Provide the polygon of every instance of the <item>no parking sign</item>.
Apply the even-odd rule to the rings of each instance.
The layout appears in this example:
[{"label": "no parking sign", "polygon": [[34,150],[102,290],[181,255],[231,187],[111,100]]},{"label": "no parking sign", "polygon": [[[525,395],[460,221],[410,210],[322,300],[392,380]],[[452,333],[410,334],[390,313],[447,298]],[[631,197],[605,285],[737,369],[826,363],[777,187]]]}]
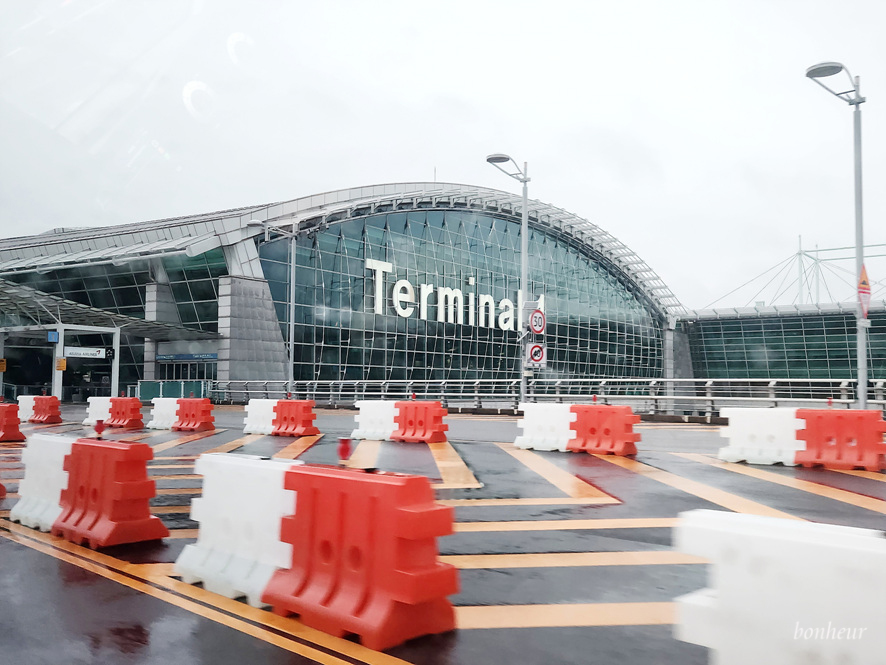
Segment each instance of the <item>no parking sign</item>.
[{"label": "no parking sign", "polygon": [[526,345],[525,359],[524,363],[526,367],[546,367],[547,358],[546,345],[539,343],[530,343]]}]

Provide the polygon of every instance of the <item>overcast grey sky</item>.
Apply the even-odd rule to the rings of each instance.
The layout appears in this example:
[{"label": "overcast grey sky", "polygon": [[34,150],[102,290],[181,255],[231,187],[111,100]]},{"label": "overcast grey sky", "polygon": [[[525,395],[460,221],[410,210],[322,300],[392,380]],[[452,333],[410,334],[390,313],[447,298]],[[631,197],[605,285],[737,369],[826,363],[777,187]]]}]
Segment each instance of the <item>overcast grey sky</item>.
[{"label": "overcast grey sky", "polygon": [[[886,3],[879,1],[769,0],[408,1],[318,2],[135,0],[2,1],[0,9],[0,237],[30,234],[60,226],[106,225],[176,216],[288,199],[340,188],[377,183],[435,179],[519,191],[519,185],[484,162],[486,154],[502,151],[530,164],[530,196],[563,208],[602,226],[637,252],[689,308],[700,308],[796,251],[800,233],[807,248],[853,245],[852,109],[804,78],[806,67],[824,60],[841,61],[863,80],[866,242],[885,242],[886,118]],[[744,305],[738,296],[721,304]]]}]

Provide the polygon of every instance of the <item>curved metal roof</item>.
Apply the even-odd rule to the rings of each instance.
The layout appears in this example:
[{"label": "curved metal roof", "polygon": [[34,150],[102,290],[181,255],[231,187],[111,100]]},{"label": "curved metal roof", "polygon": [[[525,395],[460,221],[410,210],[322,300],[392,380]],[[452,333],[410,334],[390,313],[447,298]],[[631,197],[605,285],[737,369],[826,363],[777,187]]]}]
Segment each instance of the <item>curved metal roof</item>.
[{"label": "curved metal roof", "polygon": [[[402,210],[445,207],[470,209],[519,218],[522,214],[522,196],[499,190],[462,184],[417,182],[388,184],[334,191],[267,207],[268,222],[282,226],[292,225],[293,230],[308,232],[319,226],[382,210]],[[663,316],[678,316],[684,314],[686,310],[660,277],[630,248],[596,224],[562,209],[531,198],[528,202],[530,227],[555,230],[574,238],[589,249],[593,255],[602,259],[610,270],[634,287],[633,291],[645,299]],[[258,215],[252,214],[253,220],[262,220]]]},{"label": "curved metal roof", "polygon": [[[79,264],[105,262],[183,252],[193,255],[214,247],[229,245],[264,233],[259,222],[307,233],[328,224],[380,211],[431,208],[469,209],[518,218],[522,215],[522,197],[505,191],[469,185],[450,183],[407,182],[342,189],[281,202],[171,219],[86,229],[58,230],[36,236],[0,240],[0,276],[36,270],[44,271]],[[529,222],[531,227],[557,231],[575,239],[606,264],[607,268],[663,316],[681,316],[686,310],[660,277],[630,248],[596,224],[549,204],[529,199]]]}]

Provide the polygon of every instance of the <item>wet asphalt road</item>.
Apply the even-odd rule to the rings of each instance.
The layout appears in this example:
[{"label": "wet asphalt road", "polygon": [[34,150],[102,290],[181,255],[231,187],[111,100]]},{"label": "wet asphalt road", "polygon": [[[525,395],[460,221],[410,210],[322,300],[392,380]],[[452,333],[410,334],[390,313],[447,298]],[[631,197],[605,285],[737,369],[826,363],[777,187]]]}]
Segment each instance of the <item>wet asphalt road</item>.
[{"label": "wet asphalt road", "polygon": [[[883,515],[859,506],[714,467],[675,453],[711,455],[721,446],[717,426],[642,424],[638,458],[642,468],[626,468],[590,455],[537,451],[524,463],[507,451],[517,432],[516,417],[449,416],[449,439],[465,470],[484,486],[474,489],[458,489],[425,445],[384,443],[374,463],[380,469],[426,475],[438,485],[437,499],[455,503],[456,534],[438,539],[439,553],[460,567],[461,590],[450,599],[458,609],[459,629],[451,633],[416,639],[380,655],[351,642],[304,632],[294,619],[284,619],[179,583],[169,567],[200,526],[189,518],[188,503],[200,490],[190,457],[242,438],[242,408],[216,408],[216,435],[175,445],[179,433],[159,432],[145,440],[152,445],[170,444],[149,466],[160,492],[151,504],[175,537],[159,542],[119,546],[94,553],[8,522],[5,518],[16,496],[0,501],[0,663],[197,663],[400,663],[469,665],[488,662],[552,665],[572,663],[699,664],[708,662],[707,649],[673,640],[671,623],[645,619],[650,609],[706,585],[707,566],[697,562],[633,564],[618,558],[634,552],[653,557],[671,553],[671,528],[631,520],[670,519],[691,508],[726,508],[678,483],[683,478],[805,519],[882,529]],[[299,456],[306,462],[337,463],[337,437],[351,434],[354,411],[323,411],[315,421],[325,436]],[[817,470],[765,467],[776,476],[803,479],[886,500],[886,485],[876,480]],[[635,624],[610,626],[586,617],[586,607],[634,602],[638,615]],[[0,480],[14,495],[22,474],[19,446],[0,447]],[[292,438],[254,437],[235,452],[270,456],[293,442]],[[561,478],[577,478],[599,490],[609,503],[569,502],[570,485]],[[86,433],[74,424],[86,415],[82,407],[67,406],[62,410],[68,425],[43,430]],[[604,565],[560,561],[565,552],[587,557],[613,553]],[[557,618],[551,608],[566,605],[576,608],[573,619]],[[641,469],[659,470],[678,480],[669,485]],[[529,566],[508,555],[539,554]],[[516,499],[463,505],[463,499]],[[501,555],[477,564],[473,556]]]}]

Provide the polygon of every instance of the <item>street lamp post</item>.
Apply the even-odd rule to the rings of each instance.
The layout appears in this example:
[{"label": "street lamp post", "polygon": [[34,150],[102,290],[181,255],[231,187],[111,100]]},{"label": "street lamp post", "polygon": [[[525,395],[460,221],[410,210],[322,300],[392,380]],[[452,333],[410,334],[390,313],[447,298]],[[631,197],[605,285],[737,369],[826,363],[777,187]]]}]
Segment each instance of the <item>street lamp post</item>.
[{"label": "street lamp post", "polygon": [[[522,183],[521,257],[520,291],[524,300],[529,300],[528,289],[528,183],[530,179],[528,175],[528,163],[524,162],[522,170],[510,156],[499,153],[488,155],[487,161],[507,175]],[[525,368],[525,342],[528,332],[528,318],[523,310],[523,304],[518,297],[518,319],[520,323],[518,351],[519,355],[520,385],[520,403],[526,402],[527,382]],[[508,162],[512,163],[515,171],[511,172],[500,165]]]},{"label": "street lamp post", "polygon": [[[860,285],[864,262],[862,196],[861,127],[860,104],[866,101],[860,94],[860,77],[852,77],[846,67],[840,63],[832,62],[823,62],[807,69],[806,76],[832,94],[854,107],[854,173],[856,252],[856,275]],[[857,366],[858,400],[860,409],[867,409],[867,337],[866,330],[869,325],[864,306],[859,296],[857,306]],[[829,87],[820,80],[838,74],[844,70],[847,74],[851,89],[839,92]]]}]

